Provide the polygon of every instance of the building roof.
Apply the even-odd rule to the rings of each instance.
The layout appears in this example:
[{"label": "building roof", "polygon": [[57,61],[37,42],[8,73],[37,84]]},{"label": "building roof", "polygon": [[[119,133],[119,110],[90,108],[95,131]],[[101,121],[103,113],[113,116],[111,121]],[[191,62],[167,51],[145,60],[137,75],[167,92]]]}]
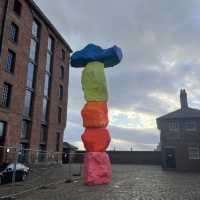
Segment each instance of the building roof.
[{"label": "building roof", "polygon": [[170,119],[186,118],[200,118],[200,110],[198,109],[196,109],[190,108],[189,107],[184,109],[179,109],[175,111],[162,116],[158,118],[157,119],[157,120]]},{"label": "building roof", "polygon": [[180,94],[180,101],[181,109],[179,109],[173,112],[171,112],[158,118],[157,117],[157,121],[161,120],[170,119],[188,118],[200,118],[200,110],[198,109],[194,109],[189,107],[187,101],[187,94],[185,90],[186,89],[181,89]]},{"label": "building roof", "polygon": [[72,50],[70,46],[58,31],[55,27],[50,21],[47,17],[37,5],[34,1],[35,0],[27,0],[27,1],[31,7],[42,19],[50,28],[56,35],[64,44],[68,49],[70,52],[71,54]]},{"label": "building roof", "polygon": [[67,142],[63,142],[63,148],[67,149],[78,150],[78,148],[74,146]]}]

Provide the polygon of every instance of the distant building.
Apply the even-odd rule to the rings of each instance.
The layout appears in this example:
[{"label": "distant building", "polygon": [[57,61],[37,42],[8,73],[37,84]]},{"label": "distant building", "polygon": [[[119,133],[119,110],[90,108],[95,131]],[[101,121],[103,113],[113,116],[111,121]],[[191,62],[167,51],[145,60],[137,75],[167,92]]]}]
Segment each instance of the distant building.
[{"label": "distant building", "polygon": [[[78,148],[74,146],[67,142],[63,142],[63,155],[62,162],[64,163],[68,163],[69,162],[69,158],[73,158],[75,155],[72,154],[76,154],[75,153],[78,149]],[[70,156],[71,153],[71,157]]]},{"label": "distant building", "polygon": [[162,153],[162,164],[164,169],[169,169],[169,168],[186,171],[200,171],[200,110],[188,107],[186,90],[182,89],[180,93],[180,98],[181,108],[175,111],[165,115],[157,118],[157,126],[160,131],[160,141]]},{"label": "distant building", "polygon": [[0,0],[0,147],[0,163],[5,161],[5,157],[8,158],[10,154],[6,155],[6,151],[2,147],[20,147],[22,153],[21,158],[25,160],[30,159],[29,152],[24,149],[30,149],[34,151],[30,153],[38,152],[32,156],[33,160],[42,160],[44,156],[40,156],[40,152],[55,152],[62,151],[63,141],[63,135],[66,124],[68,92],[69,66],[69,61],[71,49],[67,42],[63,38],[44,14],[32,0]]}]

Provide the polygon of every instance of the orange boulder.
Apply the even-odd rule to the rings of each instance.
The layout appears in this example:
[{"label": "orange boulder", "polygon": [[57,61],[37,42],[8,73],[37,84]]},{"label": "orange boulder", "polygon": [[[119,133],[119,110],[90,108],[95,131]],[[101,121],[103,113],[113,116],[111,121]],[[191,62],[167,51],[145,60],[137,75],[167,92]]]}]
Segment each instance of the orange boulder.
[{"label": "orange boulder", "polygon": [[83,120],[83,126],[87,128],[102,128],[107,126],[108,124],[108,112],[107,103],[103,101],[93,101],[91,102],[87,102],[81,112],[81,113]]},{"label": "orange boulder", "polygon": [[84,132],[81,137],[84,144],[85,149],[89,152],[102,152],[106,151],[107,147],[109,146],[110,140],[111,140],[110,135],[107,129],[103,128],[86,128]]}]

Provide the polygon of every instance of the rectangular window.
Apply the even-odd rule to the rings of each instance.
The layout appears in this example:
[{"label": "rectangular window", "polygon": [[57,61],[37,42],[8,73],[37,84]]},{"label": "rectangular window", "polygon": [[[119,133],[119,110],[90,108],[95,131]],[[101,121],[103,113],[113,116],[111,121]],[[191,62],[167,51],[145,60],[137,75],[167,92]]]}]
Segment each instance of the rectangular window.
[{"label": "rectangular window", "polygon": [[34,80],[35,68],[34,64],[30,63],[28,64],[27,75],[27,87],[33,89],[34,87]]},{"label": "rectangular window", "polygon": [[30,126],[30,122],[26,120],[23,120],[22,122],[21,135],[21,139],[28,139],[29,138]]},{"label": "rectangular window", "polygon": [[19,16],[21,15],[22,5],[19,0],[15,0],[14,2],[14,6],[13,9],[15,13]]},{"label": "rectangular window", "polygon": [[52,37],[50,35],[48,38],[48,48],[46,62],[46,71],[50,73],[51,73],[52,69],[53,57],[53,55],[54,41]]},{"label": "rectangular window", "polygon": [[12,86],[10,84],[6,83],[4,83],[2,88],[1,93],[0,105],[5,107],[9,107],[11,96],[11,90]]},{"label": "rectangular window", "polygon": [[37,23],[34,19],[32,26],[32,36],[37,39],[39,38],[39,26],[38,21]]},{"label": "rectangular window", "polygon": [[64,78],[64,67],[62,66],[60,66],[60,79],[63,80]]},{"label": "rectangular window", "polygon": [[178,123],[179,122],[174,121],[170,121],[169,124],[169,130],[172,131],[178,131],[179,128]]},{"label": "rectangular window", "polygon": [[184,123],[185,129],[185,130],[190,131],[196,131],[197,126],[196,128],[197,125],[196,122],[192,121],[189,121]]},{"label": "rectangular window", "polygon": [[48,51],[46,61],[46,71],[50,73],[51,73],[51,55]]},{"label": "rectangular window", "polygon": [[61,84],[59,87],[59,99],[62,100],[63,98],[64,93],[63,86]]},{"label": "rectangular window", "polygon": [[188,151],[189,159],[192,160],[199,160],[200,158],[200,151],[199,147],[188,147]]},{"label": "rectangular window", "polygon": [[18,38],[18,33],[19,29],[17,25],[14,23],[12,23],[10,29],[10,39],[14,42],[16,43]]},{"label": "rectangular window", "polygon": [[52,53],[53,53],[54,40],[50,35],[48,38],[48,51]]},{"label": "rectangular window", "polygon": [[65,50],[63,48],[62,50],[61,53],[62,51],[61,56],[62,60],[65,60]]},{"label": "rectangular window", "polygon": [[32,35],[30,47],[29,57],[35,64],[36,62],[38,52],[39,34],[39,23],[37,23],[34,19],[32,26]]},{"label": "rectangular window", "polygon": [[48,97],[49,88],[50,78],[49,74],[45,73],[45,81],[44,92],[44,96]]},{"label": "rectangular window", "polygon": [[9,49],[8,51],[7,62],[5,67],[4,68],[6,72],[13,73],[14,72],[15,62],[16,55],[13,51]]},{"label": "rectangular window", "polygon": [[42,119],[45,123],[47,121],[48,115],[48,99],[44,97],[43,100],[43,108]]},{"label": "rectangular window", "polygon": [[48,47],[46,58],[46,65],[45,69],[46,69],[44,84],[44,90],[43,107],[43,112],[42,116],[43,114],[42,120],[43,122],[47,122],[48,120],[48,107],[49,101],[48,103],[48,98],[50,91],[49,92],[50,88],[51,75],[52,67],[53,53],[54,41],[52,37],[50,35],[48,38],[48,45],[47,49]]},{"label": "rectangular window", "polygon": [[31,39],[30,52],[29,57],[32,61],[36,62],[37,47],[37,42],[33,39]]},{"label": "rectangular window", "polygon": [[30,117],[31,115],[32,107],[31,109],[32,103],[32,92],[28,90],[26,90],[25,97],[24,111],[24,115],[27,117]]},{"label": "rectangular window", "polygon": [[45,144],[46,144],[47,138],[47,127],[43,125],[41,126],[40,139],[40,143]]},{"label": "rectangular window", "polygon": [[2,121],[0,121],[0,138],[4,137],[6,129],[6,122]]},{"label": "rectangular window", "polygon": [[60,142],[60,133],[56,133],[56,151],[59,152]]},{"label": "rectangular window", "polygon": [[60,107],[58,107],[58,122],[60,125],[62,118],[62,108]]}]

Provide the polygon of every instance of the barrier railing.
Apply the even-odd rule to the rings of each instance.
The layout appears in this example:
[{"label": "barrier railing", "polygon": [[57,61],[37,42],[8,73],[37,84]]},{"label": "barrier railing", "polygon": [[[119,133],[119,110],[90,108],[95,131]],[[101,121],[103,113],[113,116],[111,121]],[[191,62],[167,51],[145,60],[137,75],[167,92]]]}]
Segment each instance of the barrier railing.
[{"label": "barrier railing", "polygon": [[[0,169],[4,171],[5,178],[0,176],[2,184],[0,186],[0,199],[4,199],[13,198],[19,195],[35,190],[45,189],[49,187],[57,187],[58,184],[62,184],[69,183],[73,182],[74,180],[79,181],[82,174],[82,163],[75,162],[77,157],[83,157],[84,153],[70,152],[57,152],[37,151],[29,149],[24,149],[22,150],[16,147],[0,147],[0,156],[4,156],[4,163],[8,164],[1,165]],[[19,174],[20,168],[19,163],[25,165],[23,166],[29,167],[29,171],[27,175],[22,177],[23,181],[19,181]],[[6,166],[10,163],[13,165]],[[62,162],[64,159],[64,163]],[[8,174],[8,176],[5,175]]]}]

